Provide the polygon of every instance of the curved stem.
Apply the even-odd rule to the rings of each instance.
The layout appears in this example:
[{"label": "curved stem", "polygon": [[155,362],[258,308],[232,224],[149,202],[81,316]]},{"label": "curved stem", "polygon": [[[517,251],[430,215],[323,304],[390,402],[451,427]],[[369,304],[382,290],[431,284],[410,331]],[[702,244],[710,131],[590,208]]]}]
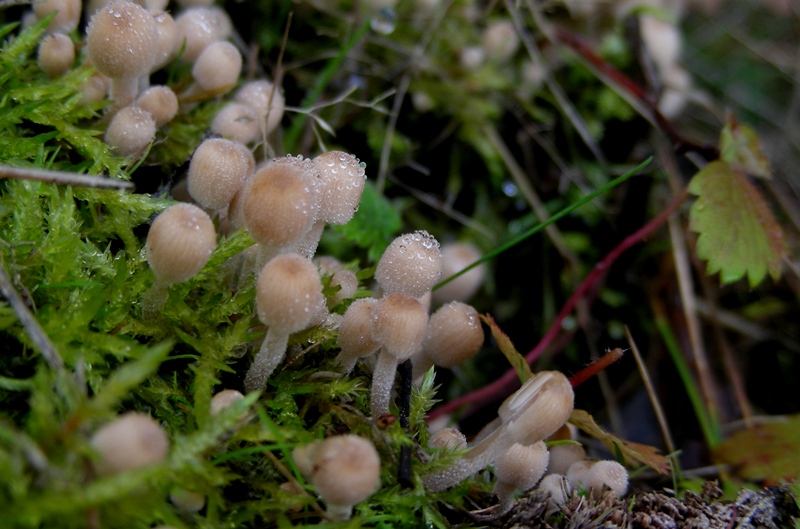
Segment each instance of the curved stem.
[{"label": "curved stem", "polygon": [[382,348],[379,353],[377,362],[374,369],[371,393],[371,413],[373,420],[389,412],[389,405],[393,386],[397,369],[397,361],[396,357]]},{"label": "curved stem", "polygon": [[271,326],[268,330],[262,345],[245,377],[244,385],[247,392],[264,389],[268,378],[284,358],[290,333],[281,330]]}]

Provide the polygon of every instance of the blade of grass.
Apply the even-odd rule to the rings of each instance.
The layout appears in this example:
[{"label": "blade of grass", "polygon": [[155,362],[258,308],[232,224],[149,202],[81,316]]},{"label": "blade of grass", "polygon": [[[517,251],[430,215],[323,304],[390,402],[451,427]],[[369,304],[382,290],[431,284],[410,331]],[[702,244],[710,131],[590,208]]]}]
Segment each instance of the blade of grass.
[{"label": "blade of grass", "polygon": [[653,158],[649,158],[632,170],[611,181],[605,185],[565,208],[545,221],[538,224],[519,236],[499,246],[478,260],[434,286],[433,291],[441,287],[472,269],[483,263],[491,260],[508,250],[516,246],[545,228],[601,195],[607,192],[636,174],[650,163]]}]

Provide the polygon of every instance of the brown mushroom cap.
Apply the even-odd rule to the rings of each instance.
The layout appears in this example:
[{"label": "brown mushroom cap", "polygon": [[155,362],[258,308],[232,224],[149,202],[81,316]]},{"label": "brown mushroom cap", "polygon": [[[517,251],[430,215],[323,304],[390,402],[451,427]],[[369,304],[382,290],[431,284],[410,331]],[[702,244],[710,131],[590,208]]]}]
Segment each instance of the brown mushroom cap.
[{"label": "brown mushroom cap", "polygon": [[214,42],[227,38],[231,31],[232,26],[229,16],[223,11],[215,7],[192,7],[183,11],[175,20],[177,28],[179,48],[185,40],[184,50],[181,59],[190,62],[194,62],[206,46]]},{"label": "brown mushroom cap", "polygon": [[423,350],[433,363],[440,367],[451,368],[463,362],[477,353],[484,341],[484,335],[477,311],[469,305],[459,302],[452,302],[441,307],[430,317],[423,345]]},{"label": "brown mushroom cap", "polygon": [[134,79],[147,74],[155,60],[158,49],[158,29],[153,17],[146,9],[125,0],[121,0],[107,5],[93,16],[87,28],[87,50],[90,61],[101,73],[113,79]]},{"label": "brown mushroom cap", "polygon": [[192,155],[187,175],[188,191],[192,198],[206,209],[215,210],[222,208],[227,208],[234,196],[243,185],[251,169],[250,160],[240,145],[230,140],[219,138],[210,138],[202,142]]},{"label": "brown mushroom cap", "polygon": [[46,35],[39,45],[38,51],[37,62],[39,66],[48,76],[52,78],[60,76],[67,72],[71,67],[75,60],[75,47],[69,36],[61,33]]},{"label": "brown mushroom cap", "polygon": [[416,298],[405,294],[395,293],[380,299],[373,309],[372,339],[382,345],[383,349],[401,361],[408,358],[420,349],[428,322],[427,312]]},{"label": "brown mushroom cap", "polygon": [[47,30],[52,33],[70,33],[76,29],[80,21],[82,8],[82,4],[81,0],[33,0],[32,7],[36,17],[40,20],[53,13],[58,12],[49,24]]},{"label": "brown mushroom cap", "polygon": [[258,118],[254,111],[248,106],[238,103],[230,103],[219,110],[212,121],[210,127],[211,131],[224,137],[243,144],[248,144],[258,139],[261,134]]},{"label": "brown mushroom cap", "polygon": [[527,490],[535,486],[539,481],[547,468],[549,457],[545,442],[541,441],[528,446],[515,444],[494,463],[494,471],[498,481],[522,490]]},{"label": "brown mushroom cap", "polygon": [[191,204],[181,203],[168,207],[154,220],[148,235],[146,245],[147,260],[158,278],[171,282],[185,282],[199,272],[209,259],[216,245],[216,236],[213,223],[208,215],[200,208]]},{"label": "brown mushroom cap", "polygon": [[128,106],[118,111],[111,120],[106,129],[103,141],[115,148],[115,152],[121,156],[132,157],[140,155],[153,140],[156,133],[156,122],[148,111],[136,106]]},{"label": "brown mushroom cap", "polygon": [[562,373],[555,371],[542,371],[529,380],[524,385],[501,404],[498,413],[503,423],[501,427],[514,442],[527,445],[544,439],[556,431],[567,421],[573,410],[574,393],[568,380]]},{"label": "brown mushroom cap", "polygon": [[[452,301],[466,301],[475,294],[482,284],[485,274],[486,266],[481,264],[433,291],[433,303],[440,304]],[[443,268],[441,279],[444,280],[465,268],[482,257],[480,251],[472,245],[465,243],[453,242],[442,244],[441,249]]]},{"label": "brown mushroom cap", "polygon": [[428,444],[430,448],[453,450],[462,450],[468,447],[465,435],[462,432],[455,428],[444,428],[432,434],[429,439]]},{"label": "brown mushroom cap", "polygon": [[378,263],[374,277],[386,294],[403,293],[417,298],[421,297],[432,288],[439,278],[442,270],[442,260],[438,241],[424,230],[402,235],[394,240],[385,251]]},{"label": "brown mushroom cap", "polygon": [[177,113],[178,109],[178,102],[177,97],[173,91],[167,86],[152,86],[140,94],[135,103],[136,106],[149,112],[158,126],[163,125],[171,121]]},{"label": "brown mushroom cap", "polygon": [[352,219],[359,204],[366,180],[366,174],[363,166],[355,156],[341,151],[329,151],[314,158],[313,162],[320,171],[321,178],[320,201],[320,219],[330,224],[343,225]]},{"label": "brown mushroom cap", "polygon": [[99,458],[95,463],[95,468],[100,475],[111,475],[127,470],[152,465],[164,460],[169,449],[169,440],[166,433],[159,423],[146,414],[130,412],[122,415],[98,429],[92,436],[90,442],[93,449],[99,454]]},{"label": "brown mushroom cap", "polygon": [[232,43],[225,41],[217,41],[206,46],[198,56],[192,68],[192,75],[199,86],[203,91],[216,95],[229,91],[237,83],[242,67],[242,56]]},{"label": "brown mushroom cap", "polygon": [[318,308],[324,301],[322,294],[322,285],[316,267],[308,260],[298,255],[289,253],[277,256],[266,264],[259,275],[256,286],[256,303],[259,319],[268,326],[277,328],[289,333],[304,329],[313,321]]},{"label": "brown mushroom cap", "polygon": [[353,302],[344,313],[343,319],[339,328],[338,343],[342,351],[341,359],[359,358],[375,352],[381,345],[372,338],[372,312],[378,300],[371,298],[363,298]]},{"label": "brown mushroom cap", "polygon": [[626,492],[628,487],[628,473],[624,466],[615,461],[608,460],[596,461],[588,470],[583,477],[582,482],[583,487],[591,492],[596,497],[601,495],[604,488],[610,489],[614,496],[619,497],[623,496]]},{"label": "brown mushroom cap", "polygon": [[285,246],[298,240],[309,231],[315,220],[318,207],[315,173],[309,173],[307,166],[297,159],[282,158],[269,163],[257,171],[249,180],[243,191],[244,195],[242,206],[244,221],[248,231],[258,243],[275,247]]},{"label": "brown mushroom cap", "polygon": [[238,89],[234,97],[235,102],[244,105],[253,110],[259,121],[259,134],[261,130],[262,121],[267,135],[277,128],[280,123],[284,113],[285,107],[285,100],[283,95],[280,91],[273,83],[263,79],[248,82]]}]

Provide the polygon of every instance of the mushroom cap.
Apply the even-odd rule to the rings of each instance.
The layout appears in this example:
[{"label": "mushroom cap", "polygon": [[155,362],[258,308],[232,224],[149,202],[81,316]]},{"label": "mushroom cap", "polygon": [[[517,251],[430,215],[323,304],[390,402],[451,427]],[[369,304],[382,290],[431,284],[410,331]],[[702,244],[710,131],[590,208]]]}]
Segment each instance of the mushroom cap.
[{"label": "mushroom cap", "polygon": [[438,241],[425,231],[420,230],[412,233],[401,235],[392,242],[381,257],[377,266],[374,277],[386,294],[403,293],[417,298],[421,297],[432,288],[439,278],[442,270],[442,258]]},{"label": "mushroom cap", "polygon": [[128,106],[116,112],[107,127],[104,136],[104,141],[115,149],[116,153],[122,156],[131,157],[140,155],[155,137],[156,131],[156,122],[150,113],[145,109],[135,106]]},{"label": "mushroom cap", "polygon": [[215,7],[207,7],[199,6],[186,9],[175,18],[178,37],[178,48],[185,41],[184,51],[180,58],[185,61],[193,62],[197,59],[205,47],[215,42],[226,38],[230,35],[232,24],[227,14],[222,10]]},{"label": "mushroom cap", "polygon": [[311,173],[301,159],[293,158],[282,158],[273,161],[262,167],[248,180],[242,204],[244,221],[248,231],[257,242],[274,247],[285,246],[297,241],[309,231],[315,220],[318,209],[316,182],[317,177],[312,164]]},{"label": "mushroom cap", "polygon": [[424,352],[437,367],[451,368],[472,357],[482,347],[484,336],[477,311],[469,305],[459,302],[452,302],[441,307],[430,317],[423,345]]},{"label": "mushroom cap", "polygon": [[95,468],[98,474],[103,475],[115,474],[127,470],[152,465],[164,460],[169,449],[169,440],[166,433],[159,423],[147,415],[135,412],[128,412],[99,428],[91,437],[90,444],[99,455],[99,459],[95,463]]},{"label": "mushroom cap", "polygon": [[53,78],[64,74],[70,69],[75,60],[75,47],[69,36],[61,33],[46,35],[39,45],[38,51],[37,62],[39,66],[45,73],[49,77]]},{"label": "mushroom cap", "polygon": [[380,483],[380,457],[371,441],[355,435],[344,435],[330,437],[322,441],[315,452],[311,482],[328,505],[354,505],[364,500],[377,489]]},{"label": "mushroom cap", "polygon": [[[433,291],[433,301],[437,304],[445,303],[451,301],[466,301],[475,294],[480,287],[485,276],[486,266],[481,264],[446,284]],[[464,243],[452,242],[442,244],[441,249],[443,267],[441,279],[445,280],[482,257],[480,251],[470,244]]]},{"label": "mushroom cap", "polygon": [[256,305],[259,318],[264,324],[292,333],[308,327],[315,318],[318,307],[324,303],[320,278],[316,268],[309,260],[296,254],[289,253],[277,256],[268,262],[261,271],[256,284]]},{"label": "mushroom cap", "polygon": [[244,399],[244,395],[237,390],[231,389],[226,389],[218,392],[211,398],[210,407],[210,415],[216,415],[226,408],[230,406],[236,402]]},{"label": "mushroom cap", "polygon": [[96,13],[90,21],[87,30],[87,50],[90,61],[101,73],[113,79],[132,79],[148,74],[155,60],[158,49],[158,29],[153,16],[144,8],[125,0],[121,0],[107,5]]},{"label": "mushroom cap", "polygon": [[248,106],[238,103],[229,103],[219,110],[211,122],[210,129],[213,133],[243,144],[251,143],[259,138],[261,134],[258,118],[254,111]]},{"label": "mushroom cap", "polygon": [[566,475],[571,465],[577,462],[585,459],[586,455],[585,449],[581,445],[573,444],[563,444],[561,445],[555,445],[550,447],[550,460],[547,472],[549,474],[557,474]]},{"label": "mushroom cap", "polygon": [[[285,107],[285,100],[283,95],[279,89],[271,82],[262,79],[248,82],[238,89],[234,97],[235,102],[241,104],[245,105],[254,111],[260,122],[264,120],[266,116],[267,121],[264,123],[266,135],[270,133],[277,128],[280,123],[284,113]],[[266,114],[269,108],[269,116]],[[261,128],[259,124],[259,133]]]},{"label": "mushroom cap", "polygon": [[380,343],[372,338],[373,310],[379,301],[373,298],[362,298],[353,302],[344,313],[343,319],[339,328],[338,343],[344,355],[348,357],[355,357],[359,358],[373,353],[380,347]]},{"label": "mushroom cap", "polygon": [[82,4],[81,0],[33,0],[32,7],[36,17],[40,20],[53,13],[58,12],[48,25],[47,30],[52,33],[70,33],[76,29],[80,21],[82,8]]},{"label": "mushroom cap", "polygon": [[216,236],[213,223],[208,215],[200,208],[192,204],[180,203],[168,207],[154,220],[147,237],[146,248],[147,259],[156,276],[170,282],[185,282],[199,272],[209,259],[216,245]]},{"label": "mushroom cap", "polygon": [[366,174],[363,166],[355,156],[341,151],[329,151],[314,158],[313,162],[320,171],[321,178],[320,201],[320,219],[330,224],[343,225],[352,219],[359,204],[366,180]]},{"label": "mushroom cap", "polygon": [[544,442],[540,441],[530,445],[515,444],[500,457],[494,464],[494,472],[499,482],[510,484],[523,491],[530,489],[536,485],[542,477],[547,467],[549,459],[548,451]]},{"label": "mushroom cap", "polygon": [[399,293],[395,293],[380,299],[373,309],[372,339],[381,344],[384,350],[397,358],[399,362],[409,358],[420,349],[428,322],[427,312],[417,299],[409,295]]},{"label": "mushroom cap", "polygon": [[215,210],[228,207],[234,196],[243,185],[251,169],[249,158],[239,144],[230,140],[219,138],[209,138],[202,142],[193,153],[190,163],[187,176],[188,190],[193,199],[206,209]]},{"label": "mushroom cap", "polygon": [[428,442],[428,446],[431,448],[445,449],[450,450],[462,450],[467,448],[467,443],[465,435],[462,432],[455,428],[443,428],[431,435]]},{"label": "mushroom cap", "polygon": [[562,373],[555,371],[542,371],[530,379],[518,390],[504,401],[498,410],[502,423],[502,427],[515,442],[526,445],[534,443],[544,439],[560,428],[569,418],[573,410],[574,392],[568,380]]},{"label": "mushroom cap", "polygon": [[[158,12],[154,17],[158,32],[158,48],[156,53],[156,57],[150,71],[158,70],[172,60],[177,54],[179,50],[178,30],[174,19],[171,14],[164,12]],[[150,10],[151,14],[157,11]]]},{"label": "mushroom cap", "polygon": [[537,490],[548,496],[550,501],[556,506],[564,505],[570,497],[570,487],[564,475],[558,474],[549,474],[542,479],[537,488]]},{"label": "mushroom cap", "polygon": [[350,270],[343,270],[336,271],[331,277],[330,286],[339,286],[340,290],[334,295],[333,303],[337,304],[343,300],[351,298],[355,295],[358,287],[358,279],[356,273]]},{"label": "mushroom cap", "polygon": [[617,497],[621,497],[626,493],[628,486],[628,473],[624,466],[616,461],[606,460],[596,462],[588,469],[583,477],[582,483],[584,488],[588,490],[595,496],[599,496],[606,487]]},{"label": "mushroom cap", "polygon": [[225,41],[217,41],[206,46],[198,56],[192,68],[192,75],[199,86],[205,91],[210,93],[219,94],[229,91],[237,83],[242,67],[242,56],[232,43]]},{"label": "mushroom cap", "polygon": [[173,91],[167,86],[152,86],[139,95],[135,103],[136,106],[149,112],[153,118],[157,126],[164,125],[173,119],[177,113],[178,109],[178,102],[177,97]]}]

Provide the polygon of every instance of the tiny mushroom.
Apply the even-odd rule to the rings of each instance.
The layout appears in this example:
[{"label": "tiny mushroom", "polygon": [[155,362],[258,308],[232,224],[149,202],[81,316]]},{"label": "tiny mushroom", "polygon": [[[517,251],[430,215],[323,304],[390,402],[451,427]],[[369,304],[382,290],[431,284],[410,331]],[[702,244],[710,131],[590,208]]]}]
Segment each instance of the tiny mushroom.
[{"label": "tiny mushroom", "polygon": [[38,50],[37,63],[44,73],[52,78],[59,77],[68,71],[71,67],[75,60],[75,47],[69,35],[58,33],[48,35],[40,42]]},{"label": "tiny mushroom", "polygon": [[269,328],[261,347],[245,377],[245,387],[247,391],[260,390],[265,388],[267,379],[284,358],[290,334],[307,328],[315,319],[318,309],[324,302],[320,278],[316,268],[311,261],[297,254],[287,253],[274,258],[264,266],[257,280],[256,289],[256,306],[259,319]]},{"label": "tiny mushroom", "polygon": [[452,451],[459,450],[463,450],[467,448],[467,443],[465,435],[462,432],[455,428],[442,428],[430,436],[428,443],[428,448],[440,449],[444,449]]},{"label": "tiny mushroom", "polygon": [[494,463],[494,472],[497,478],[493,491],[500,501],[499,512],[504,513],[509,511],[513,505],[515,489],[526,491],[534,487],[542,477],[548,464],[549,456],[546,446],[543,440],[530,445],[515,444],[498,459]]},{"label": "tiny mushroom", "polygon": [[151,315],[160,309],[166,299],[167,288],[170,284],[183,282],[188,280],[199,272],[209,259],[216,245],[216,235],[213,223],[208,215],[200,208],[191,204],[179,203],[166,208],[153,222],[146,241],[146,254],[148,262],[156,277],[155,283],[143,301],[143,310]]},{"label": "tiny mushroom", "polygon": [[221,95],[231,90],[238,80],[242,67],[242,56],[232,43],[225,41],[218,41],[207,45],[195,60],[192,70],[192,75],[196,82],[181,94],[181,101],[193,102]]},{"label": "tiny mushroom", "polygon": [[253,111],[258,120],[257,124],[258,136],[268,135],[278,127],[284,114],[285,100],[279,89],[271,82],[262,79],[248,82],[238,89],[234,97],[235,102],[246,106]]},{"label": "tiny mushroom", "polygon": [[418,298],[430,291],[440,277],[442,270],[442,258],[438,241],[426,231],[415,231],[417,232],[402,235],[396,238],[385,251],[378,262],[375,273],[375,279],[385,294],[402,293]]},{"label": "tiny mushroom", "polygon": [[301,472],[308,477],[326,504],[326,517],[332,521],[342,521],[351,518],[353,506],[363,501],[377,489],[380,483],[380,457],[371,441],[355,435],[341,435],[331,437],[294,450],[293,457]]},{"label": "tiny mushroom", "polygon": [[601,496],[605,490],[609,490],[617,498],[621,497],[627,492],[628,484],[628,473],[624,466],[616,461],[606,460],[602,460],[594,463],[586,472],[583,477],[582,482],[583,487],[590,492],[592,496],[597,497]]},{"label": "tiny mushroom", "polygon": [[169,449],[169,440],[166,433],[160,424],[147,415],[135,412],[128,412],[99,428],[91,437],[90,444],[99,456],[94,465],[96,472],[103,476],[116,474],[126,470],[148,466],[158,463],[164,460]]},{"label": "tiny mushroom", "polygon": [[372,338],[373,309],[379,300],[372,298],[363,298],[353,302],[345,312],[339,329],[338,344],[341,350],[335,361],[340,366],[343,373],[347,374],[353,369],[358,359],[369,355],[380,349],[380,343]]},{"label": "tiny mushroom", "polygon": [[133,103],[137,95],[139,78],[148,75],[158,53],[158,29],[154,18],[146,9],[126,0],[121,0],[105,6],[94,15],[88,25],[86,43],[89,58],[93,66],[101,73],[111,79],[110,98],[115,101],[110,111],[112,113]]},{"label": "tiny mushroom", "polygon": [[[436,305],[454,301],[467,301],[480,287],[484,278],[486,268],[485,264],[481,264],[463,274],[433,291],[433,301]],[[441,245],[441,251],[443,264],[442,281],[456,274],[482,257],[480,251],[472,245],[467,243],[450,242]]]},{"label": "tiny mushroom", "polygon": [[191,159],[187,175],[188,192],[193,199],[204,208],[208,210],[217,210],[228,207],[235,194],[239,191],[249,174],[251,167],[249,153],[238,143],[222,138],[210,138],[203,141],[194,152]]},{"label": "tiny mushroom", "polygon": [[163,125],[171,121],[177,113],[178,109],[178,101],[174,92],[168,86],[151,86],[139,95],[135,102],[135,106],[143,109],[150,113],[157,126]]},{"label": "tiny mushroom", "polygon": [[531,378],[518,390],[503,402],[498,412],[502,422],[498,427],[473,447],[459,460],[449,467],[423,476],[423,485],[434,491],[441,491],[457,483],[495,461],[514,444],[531,445],[544,439],[555,431],[566,422],[572,412],[574,395],[572,388],[568,380],[563,374],[553,371],[543,371]]},{"label": "tiny mushroom", "polygon": [[114,114],[106,129],[104,136],[104,141],[113,148],[118,155],[128,157],[134,157],[142,154],[149,144],[154,140],[156,132],[156,123],[152,115],[146,110],[137,106],[127,106]]},{"label": "tiny mushroom", "polygon": [[421,347],[428,321],[428,313],[417,299],[409,295],[398,293],[393,293],[379,300],[373,310],[372,339],[381,345],[377,362],[374,368],[370,401],[372,417],[375,420],[389,411],[390,398],[395,379],[398,364],[412,356]]}]

